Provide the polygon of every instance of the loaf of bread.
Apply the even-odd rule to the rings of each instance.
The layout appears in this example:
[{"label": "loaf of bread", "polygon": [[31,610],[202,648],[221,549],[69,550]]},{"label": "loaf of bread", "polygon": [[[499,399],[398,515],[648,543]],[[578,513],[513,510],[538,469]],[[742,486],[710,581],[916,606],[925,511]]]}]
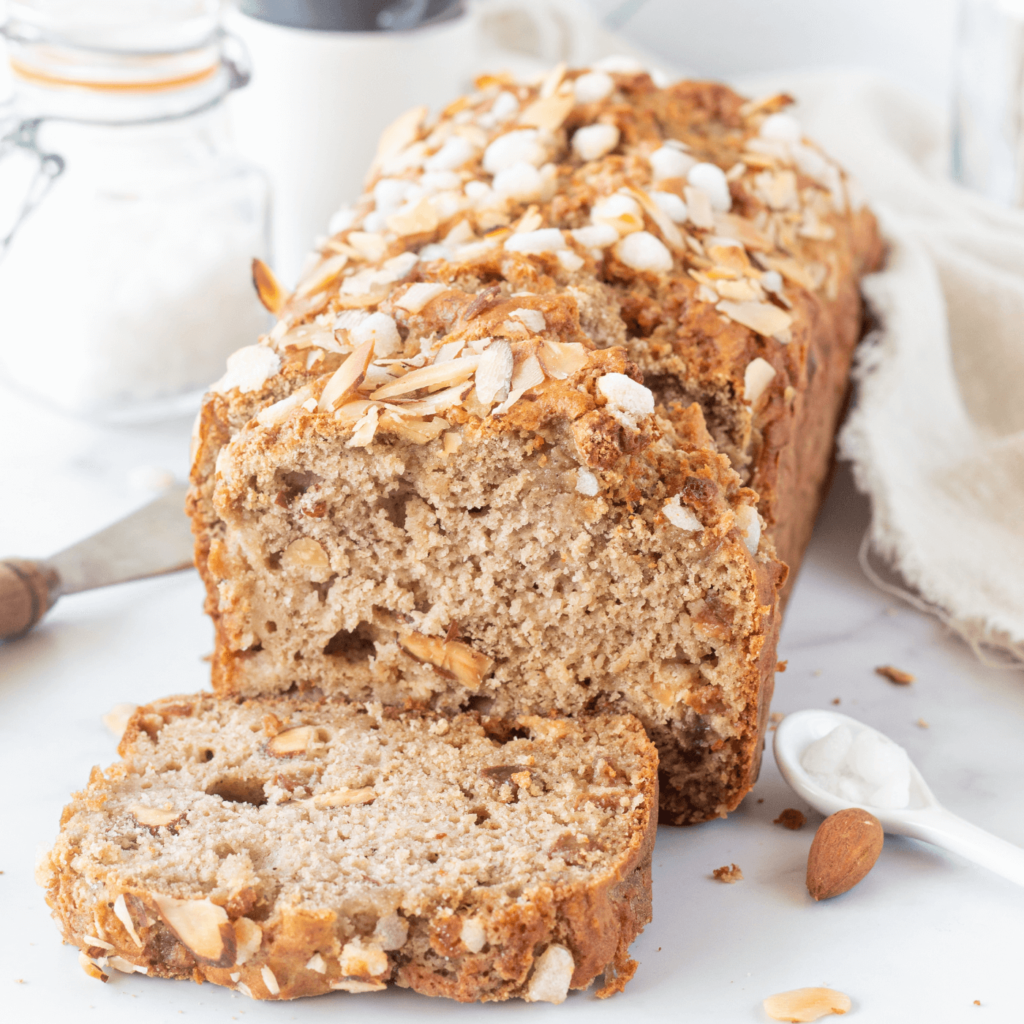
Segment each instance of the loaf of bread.
[{"label": "loaf of bread", "polygon": [[749,104],[722,85],[686,82],[658,90],[646,74],[557,71],[531,87],[492,77],[429,124],[424,110],[412,110],[385,133],[363,199],[336,220],[295,292],[287,295],[263,266],[256,269],[257,288],[279,320],[269,335],[236,355],[204,403],[196,433],[190,506],[216,639],[213,686],[224,697],[295,693],[500,715],[629,711],[639,717],[660,751],[662,820],[688,824],[734,809],[756,779],[772,687],[784,565],[798,563],[818,505],[860,318],[857,280],[880,255],[874,222],[837,166],[803,137],[782,96]]},{"label": "loaf of bread", "polygon": [[601,715],[577,720],[525,717],[511,724],[473,714],[454,716],[328,701],[264,700],[243,703],[202,696],[173,698],[138,709],[121,743],[122,762],[94,774],[65,810],[57,843],[39,865],[40,880],[66,940],[78,946],[83,966],[96,977],[111,970],[212,982],[260,999],[285,999],[333,991],[373,992],[392,984],[463,1001],[520,998],[557,1003],[603,974],[602,996],[621,989],[635,968],[627,947],[650,919],[650,872],[657,806],[656,752],[634,717]]}]

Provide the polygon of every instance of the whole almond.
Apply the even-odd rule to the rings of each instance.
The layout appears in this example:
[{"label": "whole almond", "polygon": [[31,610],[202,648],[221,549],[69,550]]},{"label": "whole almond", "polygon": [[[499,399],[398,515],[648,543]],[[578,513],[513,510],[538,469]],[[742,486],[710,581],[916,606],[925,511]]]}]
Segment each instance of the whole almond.
[{"label": "whole almond", "polygon": [[884,834],[881,824],[875,816],[860,808],[851,808],[836,813],[825,819],[817,830],[809,852],[806,882],[809,892],[816,901],[832,898],[849,890],[865,877],[877,861],[883,846]]}]

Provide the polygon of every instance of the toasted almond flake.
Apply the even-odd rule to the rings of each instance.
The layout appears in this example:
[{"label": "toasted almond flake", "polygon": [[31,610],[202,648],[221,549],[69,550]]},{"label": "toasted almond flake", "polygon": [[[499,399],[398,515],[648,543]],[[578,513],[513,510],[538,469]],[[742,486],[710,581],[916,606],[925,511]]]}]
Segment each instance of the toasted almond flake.
[{"label": "toasted almond flake", "polygon": [[716,308],[734,321],[762,335],[771,336],[787,330],[792,322],[792,316],[771,303],[761,302],[745,302],[739,303],[724,301],[717,304]]},{"label": "toasted almond flake", "polygon": [[348,243],[360,253],[363,258],[371,262],[375,262],[381,260],[387,250],[387,243],[383,235],[378,232],[351,231],[348,236]]},{"label": "toasted almond flake", "polygon": [[235,938],[226,910],[207,899],[191,900],[153,894],[152,898],[163,921],[174,934],[197,958],[218,966],[229,966],[235,961]]},{"label": "toasted almond flake", "polygon": [[539,333],[545,330],[546,326],[546,320],[542,311],[530,308],[519,308],[510,312],[508,316],[519,320],[529,328],[533,333]]},{"label": "toasted almond flake", "polygon": [[135,803],[128,808],[130,812],[139,824],[148,827],[162,827],[170,824],[181,816],[181,812],[174,809],[166,809],[147,806],[140,803]]},{"label": "toasted almond flake", "polygon": [[447,286],[440,283],[419,282],[411,285],[394,304],[398,307],[406,310],[412,314],[419,314],[425,306],[442,293],[447,290]]},{"label": "toasted almond flake", "polygon": [[305,754],[311,741],[314,737],[315,731],[314,727],[306,725],[289,728],[282,731],[270,739],[266,746],[267,753],[277,757],[288,757]]},{"label": "toasted almond flake", "polygon": [[238,983],[241,977],[241,972],[231,972],[229,975],[229,979],[234,983]]},{"label": "toasted almond flake", "polygon": [[771,252],[773,248],[771,241],[761,232],[751,220],[734,214],[726,213],[714,213],[714,227],[718,235],[737,239],[748,251],[765,252]]},{"label": "toasted almond flake", "polygon": [[697,228],[707,230],[714,229],[715,225],[714,211],[710,198],[704,190],[695,186],[689,185],[684,188],[684,195],[687,208],[689,221]]},{"label": "toasted almond flake", "polygon": [[456,432],[446,432],[443,437],[443,450],[445,455],[449,455],[455,453],[461,447],[462,441],[462,435]]},{"label": "toasted almond flake", "polygon": [[317,399],[311,398],[302,403],[301,407],[308,412],[312,412],[316,410],[317,406]]},{"label": "toasted almond flake", "polygon": [[408,236],[432,232],[437,228],[439,221],[437,210],[428,198],[423,198],[413,205],[407,204],[391,215],[386,220],[388,228],[400,236]]},{"label": "toasted almond flake", "polygon": [[259,952],[262,942],[262,929],[260,925],[248,918],[242,917],[234,921],[233,925],[236,942],[236,955],[235,962],[236,966],[242,966]]},{"label": "toasted almond flake", "polygon": [[554,132],[560,128],[575,105],[575,98],[571,95],[554,94],[541,98],[528,105],[519,116],[519,124],[525,127],[534,127]]},{"label": "toasted almond flake", "polygon": [[363,379],[374,352],[374,340],[370,339],[358,347],[341,365],[334,373],[324,388],[318,404],[319,412],[331,412],[358,388],[359,384]]},{"label": "toasted almond flake", "polygon": [[379,421],[379,429],[392,433],[415,444],[424,444],[434,439],[451,425],[443,418],[436,418],[429,420],[418,418],[410,418],[390,412],[381,414]]},{"label": "toasted almond flake", "polygon": [[454,406],[462,403],[474,386],[470,380],[435,393],[423,400],[403,401],[398,406],[403,415],[417,416],[421,417],[434,415]]},{"label": "toasted almond flake", "polygon": [[252,280],[260,301],[268,311],[275,315],[280,313],[288,298],[287,294],[282,288],[270,268],[261,259],[253,258],[251,266]]},{"label": "toasted almond flake", "polygon": [[672,248],[678,250],[684,249],[684,241],[681,233],[676,225],[659,204],[646,192],[637,188],[629,188],[621,190],[637,201],[654,223],[666,243]]},{"label": "toasted almond flake", "polygon": [[141,940],[136,930],[126,903],[125,896],[122,892],[115,901],[112,908],[115,915],[122,924],[129,935],[135,943],[141,948],[144,944]]},{"label": "toasted almond flake", "polygon": [[116,948],[113,944],[105,940],[89,934],[83,934],[83,940],[92,946],[109,950]]},{"label": "toasted almond flake", "polygon": [[788,1021],[794,1024],[805,1024],[830,1014],[843,1015],[851,1009],[852,1001],[846,994],[827,988],[804,988],[789,991],[770,996],[763,1001],[764,1010],[773,1020]]},{"label": "toasted almond flake", "polygon": [[128,974],[139,973],[148,974],[148,968],[144,966],[138,966],[128,961],[122,957],[114,955],[107,959],[109,966],[122,973]]},{"label": "toasted almond flake", "polygon": [[235,987],[235,990],[250,998],[255,998],[250,988],[243,982],[238,982]]},{"label": "toasted almond flake", "polygon": [[686,531],[694,532],[703,530],[703,524],[691,509],[680,504],[680,498],[678,494],[672,497],[662,508],[662,513],[669,522],[675,527]]},{"label": "toasted almond flake", "polygon": [[535,206],[531,206],[517,223],[514,228],[514,233],[522,233],[531,232],[541,227],[543,223],[543,218],[538,210]]},{"label": "toasted almond flake", "polygon": [[346,975],[367,976],[374,977],[385,973],[388,966],[388,959],[383,950],[370,946],[363,946],[358,942],[349,942],[344,945],[339,959],[342,973]]},{"label": "toasted almond flake", "polygon": [[746,366],[744,377],[744,400],[748,406],[753,406],[761,396],[776,373],[775,368],[763,358],[757,357]]},{"label": "toasted almond flake", "polygon": [[311,391],[310,386],[305,386],[283,399],[265,408],[258,413],[256,419],[261,426],[272,427],[284,422],[293,411],[300,407],[305,400],[310,397]]},{"label": "toasted almond flake", "polygon": [[563,343],[544,340],[540,345],[537,351],[537,357],[546,375],[558,379],[565,379],[584,367],[589,359],[588,350],[580,343]]},{"label": "toasted almond flake", "polygon": [[362,993],[382,991],[386,990],[387,986],[384,982],[372,981],[364,981],[356,979],[343,979],[330,984],[330,989],[338,991],[344,991],[352,993]]},{"label": "toasted almond flake", "polygon": [[278,995],[280,992],[280,987],[275,975],[269,966],[265,965],[261,969],[261,977],[268,991],[272,995]]},{"label": "toasted almond flake", "polygon": [[[604,197],[593,204],[590,215],[593,226],[611,228],[621,237],[633,232],[643,230],[644,224],[641,205],[631,196],[621,191],[610,196]],[[604,246],[604,241],[591,241],[585,233],[587,228],[575,230],[574,237],[582,244]]]},{"label": "toasted almond flake", "polygon": [[370,399],[379,400],[394,397],[427,387],[439,384],[453,385],[468,379],[477,369],[480,363],[481,357],[476,355],[457,358],[440,364],[435,363],[410,372],[393,383],[385,386],[372,394]]},{"label": "toasted almond flake", "polygon": [[558,90],[564,78],[567,69],[567,65],[565,61],[561,61],[545,75],[540,85],[539,94],[542,98],[553,96]]},{"label": "toasted almond flake", "polygon": [[374,404],[366,399],[350,399],[338,408],[334,414],[335,421],[345,425],[351,426],[357,423]]},{"label": "toasted almond flake", "polygon": [[427,636],[417,633],[409,633],[399,639],[399,644],[413,657],[431,664],[444,672],[449,673],[469,689],[477,689],[494,664],[492,659],[463,643],[453,640],[447,641],[439,637]]},{"label": "toasted almond flake", "polygon": [[335,297],[332,301],[339,309],[369,308],[380,304],[388,295],[387,291],[376,291],[357,294],[340,295]]},{"label": "toasted almond flake", "polygon": [[92,978],[104,982],[108,982],[108,976],[94,964],[84,952],[79,951],[78,959],[80,965],[85,973]]},{"label": "toasted almond flake", "polygon": [[511,378],[514,366],[514,359],[509,342],[503,339],[492,341],[481,357],[475,377],[477,398],[483,405],[488,405],[497,400],[502,400],[508,397]]},{"label": "toasted almond flake", "polygon": [[702,283],[696,292],[696,296],[699,301],[711,304],[717,304],[720,298],[716,290],[712,287],[706,284]]},{"label": "toasted almond flake", "polygon": [[346,444],[347,447],[365,447],[371,443],[376,432],[380,413],[380,407],[376,405],[371,405],[355,425],[352,436]]},{"label": "toasted almond flake", "polygon": [[345,787],[318,794],[312,800],[314,806],[318,808],[335,808],[368,804],[375,800],[376,794],[372,787],[367,787],[355,789]]},{"label": "toasted almond flake", "polygon": [[327,969],[327,965],[324,959],[320,953],[315,953],[305,965],[306,969],[322,974],[326,973]]},{"label": "toasted almond flake", "polygon": [[118,741],[123,735],[128,723],[138,706],[136,703],[117,703],[112,709],[101,717],[101,721]]},{"label": "toasted almond flake", "polygon": [[525,390],[542,384],[545,379],[544,370],[536,353],[531,353],[524,358],[517,361],[511,378],[510,387],[514,390]]},{"label": "toasted almond flake", "polygon": [[384,130],[379,139],[375,159],[375,165],[396,155],[417,139],[428,112],[427,106],[416,106],[405,112],[397,118]]},{"label": "toasted almond flake", "polygon": [[347,263],[349,258],[346,254],[339,254],[321,262],[297,288],[294,294],[300,297],[307,297],[321,291],[337,278]]}]

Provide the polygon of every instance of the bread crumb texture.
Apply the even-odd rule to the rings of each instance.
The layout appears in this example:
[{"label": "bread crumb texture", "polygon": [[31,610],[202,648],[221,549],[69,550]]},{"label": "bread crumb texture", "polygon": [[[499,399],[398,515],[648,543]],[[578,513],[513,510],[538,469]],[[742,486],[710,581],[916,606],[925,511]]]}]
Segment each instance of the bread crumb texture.
[{"label": "bread crumb texture", "polygon": [[844,173],[800,133],[782,95],[751,104],[722,86],[688,81],[658,90],[646,74],[560,69],[532,86],[490,75],[430,123],[424,109],[411,110],[385,133],[363,197],[338,215],[293,293],[259,266],[256,285],[278,322],[271,332],[208,394],[197,424],[190,500],[198,563],[216,627],[213,687],[223,697],[294,693],[488,715],[630,713],[640,718],[660,751],[662,820],[679,824],[704,820],[733,810],[757,776],[775,663],[779,591],[810,535],[860,320],[857,278],[881,252],[872,218]]},{"label": "bread crumb texture", "polygon": [[620,990],[636,968],[627,947],[650,918],[650,871],[657,807],[657,754],[636,718],[603,714],[576,720],[525,716],[512,723],[471,714],[445,718],[427,711],[401,712],[381,706],[289,699],[240,702],[203,696],[173,698],[138,709],[121,744],[122,762],[94,774],[65,810],[57,843],[36,871],[65,939],[79,947],[84,969],[95,978],[113,970],[213,982],[259,999],[286,999],[338,990],[370,993],[392,984],[463,1001],[519,998],[557,1003],[603,974],[602,996]]}]

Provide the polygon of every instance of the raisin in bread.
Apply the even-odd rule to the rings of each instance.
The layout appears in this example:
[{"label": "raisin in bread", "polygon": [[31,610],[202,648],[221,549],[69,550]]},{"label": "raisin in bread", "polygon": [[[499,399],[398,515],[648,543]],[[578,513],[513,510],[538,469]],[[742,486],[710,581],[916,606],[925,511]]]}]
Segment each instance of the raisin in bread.
[{"label": "raisin in bread", "polygon": [[657,806],[656,753],[635,718],[603,716],[577,720],[529,717],[508,723],[471,714],[446,719],[429,712],[398,712],[375,705],[284,700],[234,702],[204,696],[172,698],[137,710],[121,743],[122,762],[93,776],[64,812],[59,839],[39,868],[50,905],[66,940],[80,947],[83,964],[95,976],[112,969],[222,984],[259,999],[285,999],[333,991],[370,992],[396,985],[464,1001],[520,998],[556,1002],[603,974],[602,996],[622,988],[635,968],[627,947],[650,918],[650,870]]}]

